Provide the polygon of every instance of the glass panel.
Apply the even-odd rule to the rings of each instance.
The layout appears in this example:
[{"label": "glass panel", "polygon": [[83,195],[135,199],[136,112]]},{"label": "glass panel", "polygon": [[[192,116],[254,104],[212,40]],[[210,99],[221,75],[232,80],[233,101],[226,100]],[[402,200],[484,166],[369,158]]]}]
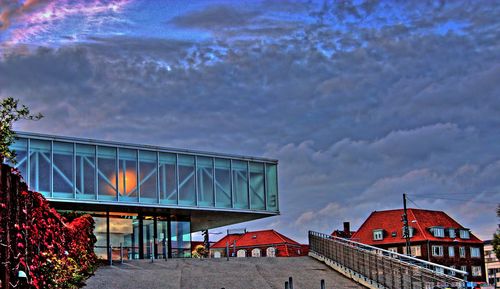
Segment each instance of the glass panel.
[{"label": "glass panel", "polygon": [[241,161],[233,161],[233,177],[234,199],[234,208],[241,208],[248,209],[248,194],[247,171],[247,162]]},{"label": "glass panel", "polygon": [[171,221],[172,245],[172,257],[183,258],[187,258],[191,257],[191,242],[190,225],[190,221]]},{"label": "glass panel", "polygon": [[231,182],[230,161],[225,159],[215,159],[215,165],[216,197],[216,207],[231,208]]},{"label": "glass panel", "polygon": [[264,210],[265,208],[264,185],[264,165],[261,163],[254,163],[250,162],[250,191],[251,209]]},{"label": "glass panel", "polygon": [[98,146],[98,183],[99,193],[98,198],[101,200],[116,200],[116,170],[117,172],[116,163],[116,148]]},{"label": "glass panel", "polygon": [[266,183],[267,203],[267,210],[272,211],[278,211],[278,189],[277,170],[277,166],[274,164],[266,164],[266,177],[267,185]]},{"label": "glass panel", "polygon": [[159,218],[157,222],[157,237],[158,241],[157,248],[157,258],[160,259],[166,259],[168,256],[168,222]]},{"label": "glass panel", "polygon": [[27,139],[21,138],[19,138],[15,140],[15,141],[10,147],[16,154],[16,161],[17,161],[16,165],[11,164],[9,165],[13,166],[18,169],[24,179],[27,180]]},{"label": "glass panel", "polygon": [[164,204],[177,204],[177,196],[176,173],[176,158],[175,154],[164,153],[160,153],[160,172],[160,202]]},{"label": "glass panel", "polygon": [[119,169],[118,186],[118,190],[120,195],[119,200],[126,202],[135,202],[138,200],[137,187],[137,151],[129,149],[119,149]]},{"label": "glass panel", "polygon": [[76,190],[77,195],[77,199],[95,199],[95,146],[89,145],[85,145],[77,144],[76,149],[76,183],[77,187]]},{"label": "glass panel", "polygon": [[60,198],[74,198],[73,189],[73,172],[74,168],[73,159],[73,143],[53,142],[53,197]]},{"label": "glass panel", "polygon": [[197,157],[197,173],[198,195],[199,193],[198,200],[198,206],[207,206],[214,207],[213,181],[213,165],[212,158],[204,157]]},{"label": "glass panel", "polygon": [[132,259],[138,259],[138,239],[139,241],[138,231],[134,230],[134,223],[138,224],[137,215],[122,215],[110,216],[110,243],[112,247],[112,260],[120,260],[120,245],[124,246],[123,247],[123,259],[127,260]]},{"label": "glass panel", "polygon": [[96,236],[97,242],[95,243],[94,250],[95,253],[99,259],[107,259],[107,252],[106,223],[106,219],[105,215],[104,217],[93,216],[93,218],[95,222],[94,235]]},{"label": "glass panel", "polygon": [[[144,217],[143,224],[143,249],[144,259],[150,259],[153,252],[154,244],[154,221],[153,217]],[[151,246],[151,242],[153,242],[153,246]]]},{"label": "glass panel", "polygon": [[30,140],[30,182],[29,186],[31,190],[37,191],[41,193],[46,196],[50,196],[50,168],[51,170],[50,161],[51,163],[50,156],[51,158],[50,145],[51,147],[50,141],[38,140]]},{"label": "glass panel", "polygon": [[189,205],[193,206],[196,202],[195,187],[195,179],[194,175],[195,171],[194,164],[194,157],[186,155],[179,155],[179,204],[184,205]]},{"label": "glass panel", "polygon": [[140,161],[140,187],[139,185],[140,193],[140,202],[145,203],[157,203],[157,158],[156,152],[146,151],[140,151],[139,155]]}]

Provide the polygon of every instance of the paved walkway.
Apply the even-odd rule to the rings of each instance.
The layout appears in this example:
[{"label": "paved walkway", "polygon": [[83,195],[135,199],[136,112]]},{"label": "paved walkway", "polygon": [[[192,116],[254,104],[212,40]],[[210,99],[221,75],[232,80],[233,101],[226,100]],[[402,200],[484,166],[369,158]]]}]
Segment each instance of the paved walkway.
[{"label": "paved walkway", "polygon": [[84,289],[222,289],[284,289],[284,283],[292,275],[294,283],[294,289],[320,289],[320,279],[326,280],[326,289],[359,289],[364,288],[332,270],[324,264],[309,257],[298,257],[294,258],[232,258],[229,262],[224,259],[185,259],[155,260],[154,264],[147,260],[129,261],[120,265],[100,267],[95,275],[89,279]]}]

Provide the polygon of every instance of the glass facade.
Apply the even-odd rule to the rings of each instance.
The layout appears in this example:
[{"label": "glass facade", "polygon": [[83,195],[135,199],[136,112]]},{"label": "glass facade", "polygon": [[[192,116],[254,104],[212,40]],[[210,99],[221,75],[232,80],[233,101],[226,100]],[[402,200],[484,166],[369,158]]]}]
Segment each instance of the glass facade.
[{"label": "glass facade", "polygon": [[[248,220],[265,215],[279,214],[277,172],[277,161],[239,156],[194,152],[156,147],[141,146],[25,133],[20,133],[11,147],[17,154],[15,167],[20,171],[30,189],[42,193],[48,200],[57,204],[56,209],[83,211],[90,210],[96,224],[95,233],[97,240],[95,251],[99,258],[125,259],[191,257],[191,232],[228,222],[226,213],[218,220],[218,211],[243,214]],[[204,218],[207,211],[214,217]],[[195,211],[199,217],[192,217]]]},{"label": "glass facade", "polygon": [[41,193],[50,199],[73,200],[80,202],[108,202],[127,205],[142,204],[151,206],[213,208],[241,211],[258,211],[279,213],[278,199],[277,162],[272,160],[224,156],[213,154],[179,151],[169,149],[144,147],[38,135],[21,134],[12,146],[17,154],[17,167],[25,178],[31,189]]}]

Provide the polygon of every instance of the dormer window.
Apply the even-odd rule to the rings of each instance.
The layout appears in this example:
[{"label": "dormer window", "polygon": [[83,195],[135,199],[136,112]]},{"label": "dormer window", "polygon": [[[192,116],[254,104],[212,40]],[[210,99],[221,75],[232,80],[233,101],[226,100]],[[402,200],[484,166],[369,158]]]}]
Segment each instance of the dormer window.
[{"label": "dormer window", "polygon": [[463,239],[470,239],[470,235],[469,230],[465,229],[460,229],[460,238]]},{"label": "dormer window", "polygon": [[[409,237],[410,238],[412,238],[414,235],[414,228],[410,226],[408,227]],[[406,238],[405,233],[405,227],[403,227],[402,230],[402,237],[405,238]]]},{"label": "dormer window", "polygon": [[444,228],[442,227],[431,227],[431,229],[430,229],[434,237],[443,238],[445,235]]},{"label": "dormer window", "polygon": [[448,228],[448,234],[450,238],[455,238],[456,236],[456,232],[454,228]]},{"label": "dormer window", "polygon": [[373,231],[373,240],[383,240],[384,234],[383,235],[383,231],[382,229],[378,229]]}]

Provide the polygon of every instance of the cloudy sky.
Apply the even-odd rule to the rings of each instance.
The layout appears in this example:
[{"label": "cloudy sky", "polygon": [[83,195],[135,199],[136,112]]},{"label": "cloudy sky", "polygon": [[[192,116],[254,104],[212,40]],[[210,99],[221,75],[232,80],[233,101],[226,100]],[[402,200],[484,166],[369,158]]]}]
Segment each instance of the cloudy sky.
[{"label": "cloudy sky", "polygon": [[497,226],[496,207],[500,200],[500,20],[500,4],[496,1],[245,1],[142,1],[136,0],[94,1],[20,1],[0,0],[0,97],[13,96],[45,116],[40,122],[19,122],[17,130],[268,157],[279,159],[281,216],[238,225],[249,229],[274,228],[300,241],[305,241],[309,229],[329,233],[349,220],[356,229],[372,211],[402,207],[402,193],[409,193],[411,207],[444,210],[483,239],[490,239]]}]

